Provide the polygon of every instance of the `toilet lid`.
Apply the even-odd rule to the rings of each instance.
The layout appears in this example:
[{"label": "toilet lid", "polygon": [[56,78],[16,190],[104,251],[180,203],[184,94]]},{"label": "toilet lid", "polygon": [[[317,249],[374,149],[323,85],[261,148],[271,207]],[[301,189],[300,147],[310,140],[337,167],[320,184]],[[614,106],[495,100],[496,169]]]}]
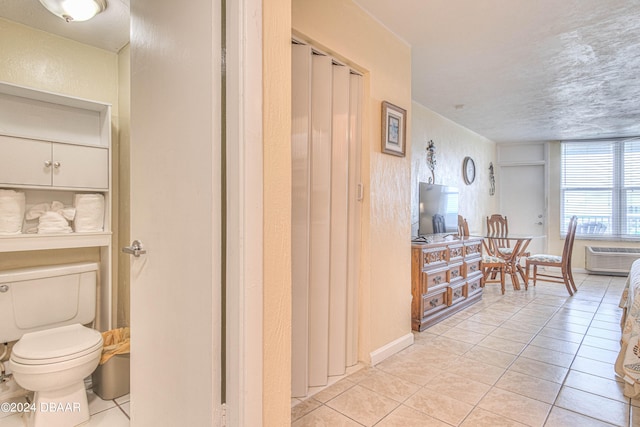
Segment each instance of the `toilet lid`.
[{"label": "toilet lid", "polygon": [[73,359],[90,353],[102,347],[102,335],[97,331],[78,324],[66,326],[25,334],[13,347],[11,358],[18,363],[31,364],[53,363]]}]

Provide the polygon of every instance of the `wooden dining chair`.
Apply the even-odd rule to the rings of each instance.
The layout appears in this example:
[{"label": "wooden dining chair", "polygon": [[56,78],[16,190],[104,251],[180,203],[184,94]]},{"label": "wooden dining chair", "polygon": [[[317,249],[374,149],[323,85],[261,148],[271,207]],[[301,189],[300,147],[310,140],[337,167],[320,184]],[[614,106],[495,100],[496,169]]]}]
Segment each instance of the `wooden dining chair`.
[{"label": "wooden dining chair", "polygon": [[[487,217],[487,235],[497,237],[506,237],[509,233],[508,221],[507,216],[503,216],[500,214],[493,214],[489,217]],[[505,256],[510,256],[513,252],[513,248],[511,247],[509,239],[495,239],[494,237],[493,242],[497,247],[501,254]],[[517,255],[513,262],[525,283],[525,288],[527,285],[526,278],[521,265],[521,258],[531,256],[530,252],[527,251]]]},{"label": "wooden dining chair", "polygon": [[[501,292],[504,296],[505,290],[505,284],[506,262],[503,258],[494,254],[489,253],[483,254],[482,263],[483,278],[482,279],[482,288],[488,283],[501,283]],[[498,274],[500,278],[497,278]]]},{"label": "wooden dining chair", "polygon": [[[532,255],[526,258],[526,280],[527,284],[530,276],[530,266],[533,266],[533,286],[535,286],[537,280],[556,283],[564,283],[570,295],[578,291],[572,275],[571,264],[571,259],[573,247],[577,226],[577,216],[573,216],[570,220],[568,230],[565,239],[563,251],[561,256],[545,254],[538,254]],[[557,273],[547,272],[546,267],[559,268],[561,272]],[[538,266],[545,266],[545,273],[538,273]]]},{"label": "wooden dining chair", "polygon": [[[489,217],[486,217],[487,229],[487,235],[495,237],[504,237],[508,235],[508,222],[507,217],[500,214],[494,214]],[[495,242],[499,248],[509,248],[509,240],[494,240],[494,244]]]},{"label": "wooden dining chair", "polygon": [[470,235],[469,230],[468,222],[467,221],[463,216],[459,215],[458,216],[458,235],[461,237],[467,237]]}]

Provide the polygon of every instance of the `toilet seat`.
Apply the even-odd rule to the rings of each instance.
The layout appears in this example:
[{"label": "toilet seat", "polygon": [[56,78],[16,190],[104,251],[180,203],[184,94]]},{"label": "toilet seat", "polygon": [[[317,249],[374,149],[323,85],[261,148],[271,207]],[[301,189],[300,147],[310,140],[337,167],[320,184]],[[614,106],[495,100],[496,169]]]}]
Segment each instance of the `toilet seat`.
[{"label": "toilet seat", "polygon": [[11,356],[11,361],[25,365],[43,365],[68,361],[91,354],[101,349],[103,344],[102,335],[97,331],[78,324],[65,326],[26,334],[14,345]]}]

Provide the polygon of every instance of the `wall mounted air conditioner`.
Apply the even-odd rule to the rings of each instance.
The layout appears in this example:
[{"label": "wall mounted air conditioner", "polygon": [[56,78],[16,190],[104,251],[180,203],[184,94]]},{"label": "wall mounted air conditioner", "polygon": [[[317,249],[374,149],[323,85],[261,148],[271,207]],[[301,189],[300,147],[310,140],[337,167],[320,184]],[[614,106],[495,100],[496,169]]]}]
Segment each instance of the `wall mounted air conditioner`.
[{"label": "wall mounted air conditioner", "polygon": [[625,248],[599,247],[585,246],[586,258],[585,268],[590,272],[601,274],[624,275],[628,274],[632,264],[635,260],[640,258],[640,248]]}]

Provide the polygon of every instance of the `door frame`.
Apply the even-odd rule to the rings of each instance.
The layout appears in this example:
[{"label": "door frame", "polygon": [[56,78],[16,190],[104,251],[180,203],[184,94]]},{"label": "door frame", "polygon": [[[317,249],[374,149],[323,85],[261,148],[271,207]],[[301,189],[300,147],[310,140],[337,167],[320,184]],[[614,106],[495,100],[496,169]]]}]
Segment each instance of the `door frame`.
[{"label": "door frame", "polygon": [[226,96],[224,100],[226,113],[226,185],[226,334],[225,350],[226,354],[226,425],[262,425],[263,401],[263,219],[263,183],[262,38],[262,0],[226,1]]}]

